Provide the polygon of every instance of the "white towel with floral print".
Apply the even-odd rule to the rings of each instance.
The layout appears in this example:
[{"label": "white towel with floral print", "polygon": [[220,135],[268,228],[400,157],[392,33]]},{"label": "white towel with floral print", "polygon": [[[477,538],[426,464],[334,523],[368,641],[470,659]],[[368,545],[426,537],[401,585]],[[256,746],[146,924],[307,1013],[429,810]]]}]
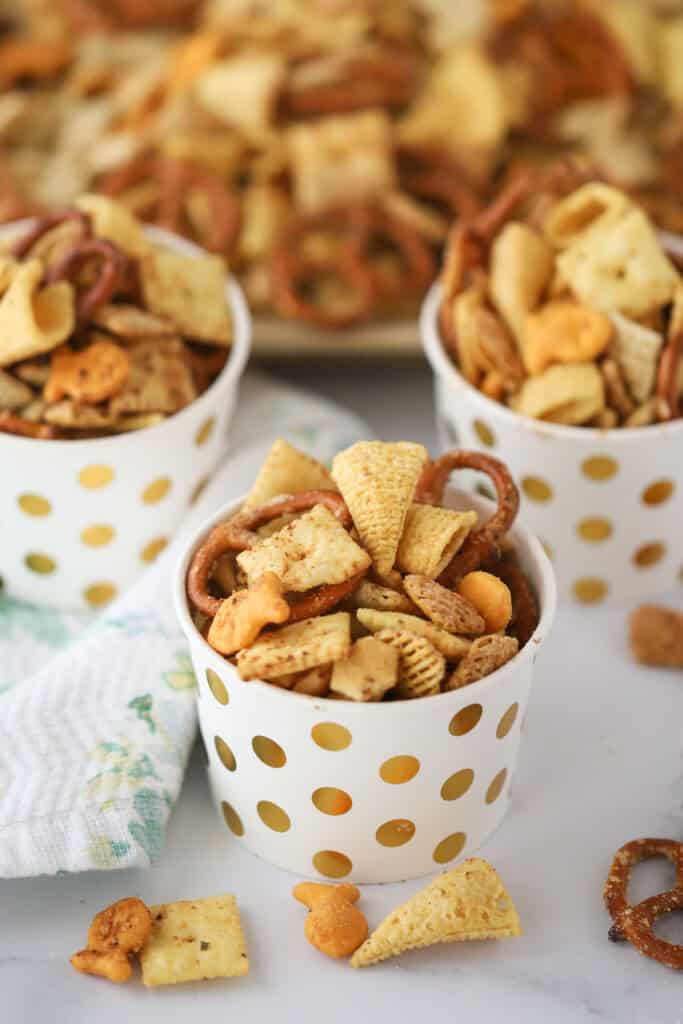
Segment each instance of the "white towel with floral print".
[{"label": "white towel with floral print", "polygon": [[99,618],[45,611],[0,597],[0,877],[20,877],[87,870],[147,866],[157,858],[163,846],[166,823],[178,794],[195,732],[194,681],[189,654],[173,610],[171,592],[172,571],[189,532],[217,506],[247,490],[274,437],[281,436],[327,462],[337,450],[368,434],[361,422],[335,405],[251,374],[244,383],[232,433],[231,452],[175,540],[153,568]]}]

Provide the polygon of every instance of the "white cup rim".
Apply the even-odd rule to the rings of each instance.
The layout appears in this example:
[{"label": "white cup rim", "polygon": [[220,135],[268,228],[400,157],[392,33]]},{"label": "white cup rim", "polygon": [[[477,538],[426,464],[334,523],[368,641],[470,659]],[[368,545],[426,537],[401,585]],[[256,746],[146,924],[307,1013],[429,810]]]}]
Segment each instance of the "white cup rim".
[{"label": "white cup rim", "polygon": [[[233,322],[233,338],[229,356],[220,373],[208,388],[196,399],[184,408],[156,424],[141,428],[145,433],[163,430],[172,419],[174,423],[205,405],[212,405],[215,392],[221,390],[240,378],[246,366],[250,355],[252,329],[251,318],[247,302],[241,287],[229,273],[226,277],[227,295]],[[76,445],[89,445],[95,451],[104,452],[111,444],[134,445],[140,430],[134,430],[127,433],[120,433],[97,438],[79,438],[50,440],[0,433],[0,446],[19,448],[26,445],[49,445],[49,451],[57,451],[65,447],[71,450]],[[205,251],[195,244],[167,230],[150,225],[144,225],[144,231],[152,240],[189,255],[202,255]],[[0,225],[0,240],[24,230],[28,230],[34,222],[31,218]]]},{"label": "white cup rim", "polygon": [[[557,597],[555,575],[550,561],[540,541],[521,524],[515,523],[511,531],[524,541],[539,572],[540,583],[538,596],[540,607],[539,621],[533,634],[521,651],[502,666],[482,679],[461,688],[441,694],[409,700],[386,702],[345,702],[345,711],[354,714],[408,714],[418,704],[462,695],[465,690],[472,695],[472,702],[484,697],[488,691],[500,685],[526,661],[534,661],[537,652],[550,634],[556,613]],[[190,645],[197,643],[204,648],[210,658],[223,660],[244,686],[261,688],[264,699],[301,702],[304,698],[310,700],[317,709],[328,708],[332,714],[339,701],[323,697],[308,697],[260,680],[242,681],[234,666],[215,651],[197,629],[190,614],[186,591],[186,577],[191,558],[198,545],[213,527],[239,508],[246,496],[223,505],[194,531],[177,563],[174,582],[174,601],[177,615],[184,633]],[[470,504],[492,513],[495,505],[487,499],[449,486],[448,495],[466,500]]]},{"label": "white cup rim", "polygon": [[441,299],[441,286],[437,280],[430,288],[422,304],[419,316],[420,333],[424,352],[436,376],[443,379],[453,388],[466,392],[468,399],[477,404],[492,417],[498,417],[510,425],[550,438],[566,440],[571,439],[594,445],[601,442],[618,443],[624,444],[636,439],[670,436],[683,432],[683,418],[668,422],[639,427],[605,429],[557,424],[523,415],[488,397],[466,380],[445,350],[438,325],[438,315]]}]

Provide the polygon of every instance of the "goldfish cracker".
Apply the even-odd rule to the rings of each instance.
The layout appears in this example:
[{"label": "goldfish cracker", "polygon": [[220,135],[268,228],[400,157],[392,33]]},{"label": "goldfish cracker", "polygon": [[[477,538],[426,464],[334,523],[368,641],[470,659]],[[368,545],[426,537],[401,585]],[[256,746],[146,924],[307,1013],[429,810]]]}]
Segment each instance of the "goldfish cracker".
[{"label": "goldfish cracker", "polygon": [[362,913],[354,905],[360,897],[360,892],[354,885],[342,884],[337,886],[317,883],[300,883],[291,891],[294,898],[306,905],[310,911],[305,923],[305,935],[309,942],[326,955],[336,958],[350,956],[365,940],[368,933],[367,921]]}]

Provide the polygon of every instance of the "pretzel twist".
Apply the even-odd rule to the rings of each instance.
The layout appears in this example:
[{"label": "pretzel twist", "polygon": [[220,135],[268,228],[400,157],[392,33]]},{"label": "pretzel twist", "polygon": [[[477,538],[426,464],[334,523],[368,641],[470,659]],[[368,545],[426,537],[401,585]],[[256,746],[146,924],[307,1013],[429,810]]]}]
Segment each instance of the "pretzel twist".
[{"label": "pretzel twist", "polygon": [[446,586],[452,586],[466,574],[477,569],[484,563],[499,557],[498,541],[507,533],[515,519],[519,505],[519,492],[506,466],[498,460],[482,453],[454,449],[427,465],[417,486],[414,501],[421,503],[438,505],[442,503],[445,487],[452,472],[457,469],[467,468],[486,473],[492,481],[496,490],[498,505],[494,515],[478,529],[471,532],[463,545],[439,577],[439,582]]},{"label": "pretzel twist", "polygon": [[36,219],[35,223],[30,230],[13,244],[11,251],[12,256],[18,260],[24,259],[28,254],[36,242],[40,240],[47,232],[67,221],[73,221],[80,225],[80,237],[86,237],[90,232],[90,223],[88,218],[83,212],[76,208],[68,208],[58,212],[49,213]]},{"label": "pretzel twist", "polygon": [[77,298],[76,319],[81,322],[88,320],[96,310],[107,303],[125,279],[129,261],[122,251],[112,242],[98,238],[84,238],[71,247],[51,266],[47,268],[44,278],[46,284],[69,279],[71,273],[91,258],[98,258],[101,262],[100,273],[82,295]]}]

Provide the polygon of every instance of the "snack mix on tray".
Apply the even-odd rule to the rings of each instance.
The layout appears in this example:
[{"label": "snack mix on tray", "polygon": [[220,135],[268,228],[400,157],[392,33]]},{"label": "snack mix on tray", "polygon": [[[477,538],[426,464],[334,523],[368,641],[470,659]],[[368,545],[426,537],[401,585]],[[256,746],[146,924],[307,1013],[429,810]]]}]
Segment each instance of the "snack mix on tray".
[{"label": "snack mix on tray", "polygon": [[136,896],[120,900],[96,915],[89,929],[87,948],[74,954],[70,962],[77,971],[101,976],[115,982],[127,981],[132,975],[131,956],[139,957],[144,985],[150,987],[193,981],[241,976],[249,972],[249,963],[236,900],[231,894],[191,901],[186,900],[148,907]]},{"label": "snack mix on tray", "polygon": [[410,311],[436,271],[435,259],[453,216],[469,218],[497,192],[509,167],[571,155],[614,179],[642,202],[660,227],[683,230],[683,75],[683,16],[669,6],[606,0],[473,0],[467,4],[437,0],[285,0],[267,5],[255,0],[13,0],[4,0],[0,61],[0,221],[61,208],[85,191],[104,190],[144,219],[181,232],[225,258],[240,277],[253,307],[332,327]]},{"label": "snack mix on tray", "polygon": [[574,167],[557,165],[545,172],[522,172],[513,176],[493,204],[469,221],[462,218],[453,225],[444,257],[440,325],[445,345],[465,378],[486,395],[522,415],[559,424],[602,428],[639,427],[683,416],[683,279],[680,272],[681,253],[670,252],[645,211],[624,191],[594,179],[575,186],[579,177]]},{"label": "snack mix on tray", "polygon": [[[452,451],[432,462],[423,446],[409,443],[359,442],[335,457],[331,472],[281,439],[275,443],[241,509],[211,530],[192,557],[187,577],[187,594],[199,629],[216,652],[233,659],[243,680],[260,679],[305,695],[361,701],[431,696],[475,682],[509,661],[532,636],[538,622],[538,601],[506,536],[516,516],[519,494],[504,465],[489,456],[465,451]],[[481,524],[474,509],[458,510],[443,506],[444,490],[452,470],[471,467],[489,475],[499,497],[496,512]]]},{"label": "snack mix on tray", "polygon": [[84,195],[71,207],[43,217],[14,237],[0,256],[0,432],[38,439],[100,437],[154,425],[188,405],[210,385],[222,368],[230,351],[233,327],[225,296],[225,264],[217,255],[186,256],[149,242],[137,220],[122,205],[102,195]]}]

